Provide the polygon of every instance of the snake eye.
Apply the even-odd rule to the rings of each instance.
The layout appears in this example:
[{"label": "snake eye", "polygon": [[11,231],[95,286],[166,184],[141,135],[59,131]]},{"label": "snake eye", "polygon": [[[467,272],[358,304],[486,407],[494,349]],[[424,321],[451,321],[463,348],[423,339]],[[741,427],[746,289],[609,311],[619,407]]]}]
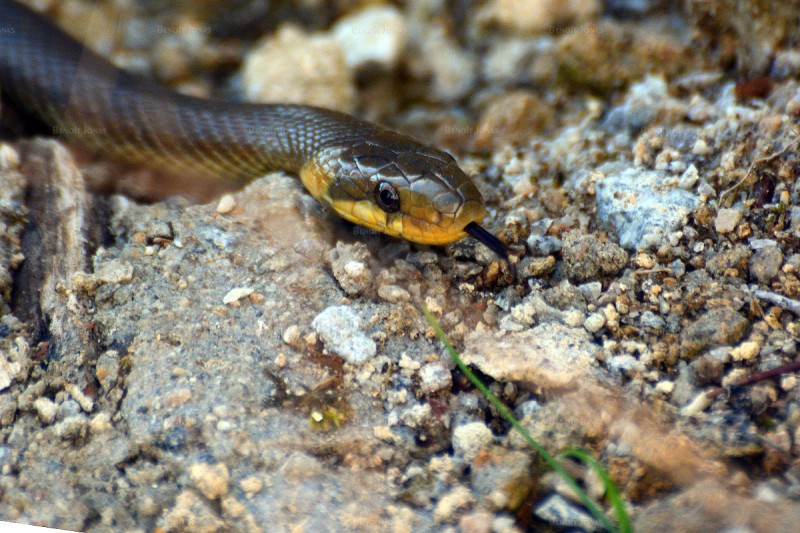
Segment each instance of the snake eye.
[{"label": "snake eye", "polygon": [[398,192],[392,185],[384,181],[380,181],[375,190],[375,199],[380,208],[386,212],[389,213],[397,212],[400,208],[400,198]]}]

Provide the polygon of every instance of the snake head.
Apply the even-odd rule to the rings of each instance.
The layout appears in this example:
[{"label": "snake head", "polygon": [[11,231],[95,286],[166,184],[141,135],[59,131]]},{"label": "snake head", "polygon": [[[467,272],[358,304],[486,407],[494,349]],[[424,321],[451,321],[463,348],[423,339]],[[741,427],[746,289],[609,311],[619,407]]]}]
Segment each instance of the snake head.
[{"label": "snake head", "polygon": [[[356,143],[324,158],[312,169],[304,168],[300,176],[312,194],[328,205],[340,216],[350,221],[386,234],[423,244],[438,245],[450,243],[471,234],[505,257],[505,248],[496,238],[477,224],[486,216],[482,194],[449,154],[423,145],[397,134],[392,143],[378,145],[368,142]],[[323,184],[321,175],[328,176]]]}]

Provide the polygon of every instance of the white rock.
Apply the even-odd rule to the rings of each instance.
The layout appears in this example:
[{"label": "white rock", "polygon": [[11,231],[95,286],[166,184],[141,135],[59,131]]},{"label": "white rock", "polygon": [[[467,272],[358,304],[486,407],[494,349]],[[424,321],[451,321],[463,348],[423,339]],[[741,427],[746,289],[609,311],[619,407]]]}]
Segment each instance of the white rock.
[{"label": "white rock", "polygon": [[603,313],[596,312],[589,315],[584,322],[585,329],[591,333],[596,333],[605,325],[606,319]]},{"label": "white rock", "polygon": [[234,302],[237,302],[241,299],[247,297],[254,292],[254,289],[249,287],[239,287],[230,290],[223,298],[223,303],[228,306]]},{"label": "white rock", "polygon": [[299,326],[293,324],[286,328],[283,334],[282,338],[285,343],[289,345],[294,346],[298,344],[300,337],[301,332]]},{"label": "white rock", "polygon": [[22,370],[20,363],[15,361],[10,361],[7,359],[5,354],[0,354],[0,391],[8,388],[16,377]]},{"label": "white rock", "polygon": [[668,395],[672,393],[675,388],[675,382],[667,380],[659,381],[655,386],[655,390],[663,394]]},{"label": "white rock", "polygon": [[382,285],[378,290],[378,296],[385,301],[393,303],[406,302],[411,299],[410,293],[405,289],[396,285]]},{"label": "white rock", "polygon": [[734,361],[752,361],[758,356],[761,347],[758,342],[750,341],[745,341],[730,351],[730,355]]},{"label": "white rock", "polygon": [[452,376],[450,370],[441,362],[427,363],[419,370],[420,382],[420,390],[425,394],[430,394],[445,389],[449,389],[452,384]]},{"label": "white rock", "polygon": [[365,278],[369,277],[369,270],[366,264],[361,261],[353,260],[347,262],[344,266],[344,270],[347,275],[356,280],[361,280]]},{"label": "white rock", "polygon": [[681,413],[684,416],[692,416],[698,414],[703,411],[711,405],[712,400],[708,398],[707,393],[704,391],[697,395],[689,404],[682,408]]},{"label": "white rock", "polygon": [[52,423],[55,418],[58,411],[58,404],[57,404],[48,398],[44,397],[39,397],[34,401],[33,406],[37,413],[37,416],[42,423],[47,424]]},{"label": "white rock", "polygon": [[588,514],[574,505],[558,494],[553,494],[540,503],[535,505],[534,514],[541,519],[562,528],[566,525],[568,527],[584,531],[595,531],[599,529],[599,523]]},{"label": "white rock", "polygon": [[220,199],[216,208],[216,211],[221,214],[226,214],[232,212],[236,206],[236,202],[234,196],[230,194],[224,194]]},{"label": "white rock", "polygon": [[[338,40],[329,35],[310,35],[293,26],[283,26],[279,31],[269,37],[246,56],[243,66],[243,87],[246,97],[252,101],[292,103],[314,105],[344,112],[352,112],[355,106],[355,87],[351,70],[345,60],[345,54]],[[286,133],[266,124],[263,131],[254,133],[273,136]]]},{"label": "white rock", "polygon": [[375,62],[388,71],[396,65],[405,45],[408,30],[405,19],[398,9],[390,4],[382,6],[371,6],[344,17],[335,24],[331,31],[334,38],[339,42],[344,53],[345,61],[351,68],[356,69]]},{"label": "white rock", "polygon": [[742,213],[736,209],[730,208],[723,208],[719,210],[715,219],[715,228],[718,233],[729,233],[733,231],[741,220],[742,218]]},{"label": "white rock", "polygon": [[475,459],[480,452],[494,442],[495,438],[490,429],[483,422],[471,422],[455,428],[452,439],[453,448],[456,454],[462,456],[465,460],[469,462]]},{"label": "white rock", "polygon": [[476,81],[478,64],[474,56],[468,53],[456,43],[438,26],[427,28],[426,34],[420,37],[421,55],[425,60],[432,76],[432,97],[446,101],[453,101],[466,95],[473,87]]},{"label": "white rock", "polygon": [[708,145],[705,140],[701,139],[697,139],[692,149],[692,153],[695,155],[702,156],[709,154],[710,149]]},{"label": "white rock", "polygon": [[4,143],[0,143],[0,170],[6,170],[17,167],[20,161],[19,154],[9,145]]},{"label": "white rock", "polygon": [[350,363],[355,364],[363,363],[377,354],[377,347],[374,341],[359,330],[362,324],[362,320],[354,310],[346,306],[330,306],[323,311],[312,321],[312,326],[330,352],[340,356]]},{"label": "white rock", "polygon": [[527,0],[494,0],[481,12],[481,17],[488,22],[495,22],[505,29],[520,32],[539,32],[547,30],[555,35],[561,35],[574,31],[578,31],[577,25],[571,23],[592,18],[602,10],[602,3],[597,0],[538,0],[534,2]]}]

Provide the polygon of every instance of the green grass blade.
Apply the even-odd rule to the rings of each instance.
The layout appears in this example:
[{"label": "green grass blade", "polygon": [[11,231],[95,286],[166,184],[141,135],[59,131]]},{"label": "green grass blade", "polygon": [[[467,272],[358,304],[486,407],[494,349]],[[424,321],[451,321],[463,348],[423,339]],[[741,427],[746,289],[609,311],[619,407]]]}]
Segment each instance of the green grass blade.
[{"label": "green grass blade", "polygon": [[448,339],[438,322],[429,311],[427,307],[423,305],[423,313],[439,339],[445,346],[449,354],[461,371],[469,380],[492,404],[500,413],[503,418],[508,421],[539,454],[550,467],[561,476],[568,485],[573,489],[583,505],[606,530],[617,533],[621,529],[615,525],[589,497],[579,485],[577,481],[570,476],[558,461],[557,461],[534,439],[505,406],[482,382],[466,365]]},{"label": "green grass blade", "polygon": [[606,489],[606,495],[615,512],[621,533],[632,533],[633,529],[629,516],[615,484],[602,464],[596,459],[583,450],[577,449],[563,451],[560,455],[564,457],[573,457],[583,462],[598,474]]}]

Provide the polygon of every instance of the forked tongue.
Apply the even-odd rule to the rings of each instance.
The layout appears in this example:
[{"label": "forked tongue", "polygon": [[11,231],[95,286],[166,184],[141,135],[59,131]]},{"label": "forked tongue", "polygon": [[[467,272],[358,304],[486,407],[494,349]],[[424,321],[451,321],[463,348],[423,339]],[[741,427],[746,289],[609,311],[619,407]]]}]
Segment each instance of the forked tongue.
[{"label": "forked tongue", "polygon": [[488,247],[499,256],[507,260],[508,256],[507,250],[504,244],[494,235],[475,222],[471,222],[465,226],[464,230],[471,236]]}]

